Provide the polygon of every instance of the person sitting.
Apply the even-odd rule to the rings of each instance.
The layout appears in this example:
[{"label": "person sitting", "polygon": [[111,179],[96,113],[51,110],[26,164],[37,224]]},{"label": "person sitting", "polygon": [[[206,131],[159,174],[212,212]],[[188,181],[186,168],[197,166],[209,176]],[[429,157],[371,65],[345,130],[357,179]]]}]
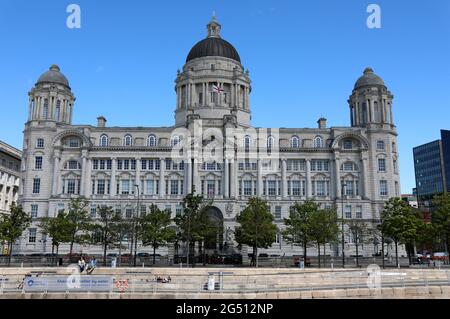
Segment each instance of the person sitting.
[{"label": "person sitting", "polygon": [[96,267],[96,260],[94,256],[90,261],[87,267],[87,273],[90,274],[93,272]]},{"label": "person sitting", "polygon": [[83,272],[86,266],[86,263],[83,257],[81,257],[78,263],[79,269],[80,269],[80,273],[84,273]]}]

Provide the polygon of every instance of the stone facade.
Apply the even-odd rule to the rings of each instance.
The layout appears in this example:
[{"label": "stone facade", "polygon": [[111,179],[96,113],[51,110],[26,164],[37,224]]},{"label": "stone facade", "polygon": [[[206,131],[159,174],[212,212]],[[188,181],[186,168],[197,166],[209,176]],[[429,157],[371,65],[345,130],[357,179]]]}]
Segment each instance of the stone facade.
[{"label": "stone facade", "polygon": [[0,142],[0,214],[4,214],[9,213],[11,205],[18,202],[20,179],[20,168],[22,153],[21,151],[1,141]]},{"label": "stone facade", "polygon": [[[351,127],[327,127],[326,119],[319,119],[317,128],[254,128],[251,124],[251,80],[237,56],[220,37],[220,25],[214,18],[208,26],[208,37],[218,48],[199,43],[182,69],[178,71],[175,83],[177,95],[174,127],[107,127],[105,117],[99,116],[97,127],[71,124],[75,100],[67,80],[56,65],[43,75],[30,93],[29,116],[24,133],[22,204],[27,211],[38,208],[31,231],[37,230],[37,239],[30,241],[27,237],[16,247],[23,253],[41,252],[51,250],[51,241],[40,235],[37,224],[39,217],[55,216],[60,209],[66,208],[71,197],[86,197],[92,204],[92,216],[96,215],[95,206],[110,205],[129,217],[134,213],[139,189],[140,211],[148,210],[151,203],[171,210],[174,216],[181,212],[180,200],[194,189],[211,199],[224,228],[217,248],[222,249],[222,243],[234,247],[232,232],[235,226],[235,217],[245,206],[249,197],[258,196],[267,199],[279,229],[283,229],[283,218],[288,217],[290,207],[294,202],[314,198],[326,207],[337,207],[339,215],[343,212],[345,219],[361,219],[371,224],[377,224],[385,201],[389,198],[400,194],[400,180],[398,168],[397,135],[392,113],[392,95],[379,77],[369,67],[357,82],[348,101]],[[278,255],[301,254],[301,248],[287,245],[279,235],[272,247],[262,252]],[[364,256],[371,256],[382,248],[364,244]],[[100,252],[100,247],[75,247],[77,251]],[[354,246],[347,237],[346,255],[354,254]],[[330,245],[331,255],[340,255],[340,248]],[[36,166],[36,157],[42,158],[42,166]],[[151,250],[139,246],[138,251]],[[161,250],[162,255],[168,252],[167,248]]]}]

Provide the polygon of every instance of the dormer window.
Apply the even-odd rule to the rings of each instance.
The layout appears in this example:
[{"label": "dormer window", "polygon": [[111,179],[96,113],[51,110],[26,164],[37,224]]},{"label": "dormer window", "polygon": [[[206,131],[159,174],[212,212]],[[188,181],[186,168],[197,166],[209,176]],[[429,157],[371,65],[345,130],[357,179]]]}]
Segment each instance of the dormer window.
[{"label": "dormer window", "polygon": [[132,146],[132,137],[131,135],[127,135],[124,137],[124,141],[123,145],[126,146]]}]

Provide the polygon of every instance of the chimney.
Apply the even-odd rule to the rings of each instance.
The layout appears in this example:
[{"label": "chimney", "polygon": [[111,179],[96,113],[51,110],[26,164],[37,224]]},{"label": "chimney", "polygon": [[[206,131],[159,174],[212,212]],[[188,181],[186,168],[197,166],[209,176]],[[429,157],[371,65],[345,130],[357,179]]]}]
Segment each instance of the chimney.
[{"label": "chimney", "polygon": [[325,129],[327,126],[327,119],[322,117],[322,118],[319,119],[317,123],[318,123],[318,128],[321,129]]},{"label": "chimney", "polygon": [[102,116],[99,116],[97,119],[97,127],[104,128],[106,126],[106,122],[107,122],[106,118]]}]

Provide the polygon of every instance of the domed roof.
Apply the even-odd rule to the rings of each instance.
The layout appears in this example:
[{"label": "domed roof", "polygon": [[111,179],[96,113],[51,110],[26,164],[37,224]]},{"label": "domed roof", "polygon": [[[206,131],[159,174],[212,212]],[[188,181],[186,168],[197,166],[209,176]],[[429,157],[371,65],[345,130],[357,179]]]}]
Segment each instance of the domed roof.
[{"label": "domed roof", "polygon": [[236,49],[228,42],[218,37],[209,37],[197,43],[190,51],[186,60],[188,62],[196,58],[211,56],[217,56],[229,58],[239,62],[241,62],[240,57]]},{"label": "domed roof", "polygon": [[364,71],[364,75],[359,78],[356,83],[354,88],[357,89],[364,86],[369,86],[380,85],[385,86],[384,82],[379,76],[374,73],[373,69],[367,67]]},{"label": "domed roof", "polygon": [[208,31],[208,35],[206,39],[202,40],[195,45],[190,51],[186,60],[188,62],[194,59],[204,57],[211,57],[216,56],[229,58],[241,63],[240,57],[236,49],[230,43],[223,39],[222,39],[220,34],[221,30],[221,25],[217,21],[214,13],[212,20],[207,26]]},{"label": "domed roof", "polygon": [[66,77],[60,72],[60,68],[57,65],[53,64],[49,69],[50,70],[46,72],[40,76],[36,84],[43,83],[56,83],[64,85],[68,87],[69,87],[69,83]]}]

